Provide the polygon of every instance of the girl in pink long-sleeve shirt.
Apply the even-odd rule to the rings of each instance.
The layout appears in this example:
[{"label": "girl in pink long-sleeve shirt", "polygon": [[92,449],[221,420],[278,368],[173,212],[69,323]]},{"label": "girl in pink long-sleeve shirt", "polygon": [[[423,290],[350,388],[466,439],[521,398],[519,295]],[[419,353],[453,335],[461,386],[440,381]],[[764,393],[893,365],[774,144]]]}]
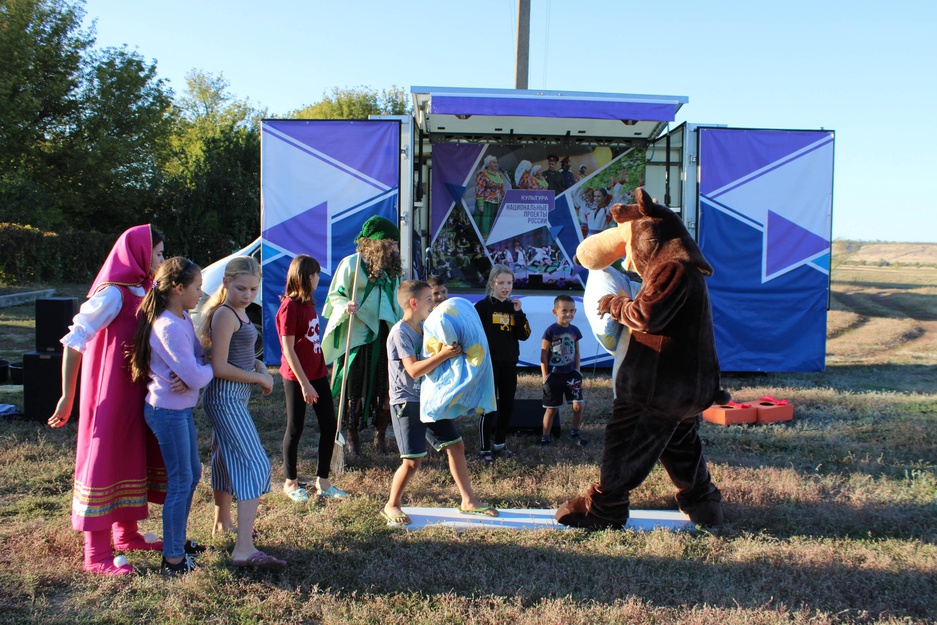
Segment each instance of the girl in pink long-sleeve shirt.
[{"label": "girl in pink long-sleeve shirt", "polygon": [[[209,383],[213,376],[212,367],[202,362],[202,350],[187,310],[195,307],[200,299],[202,279],[200,269],[193,261],[176,256],[166,261],[157,272],[154,287],[146,296],[140,306],[140,319],[136,334],[132,366],[134,381],[146,379],[148,391],[144,408],[145,420],[157,438],[167,469],[168,487],[163,513],[163,556],[161,571],[170,575],[189,572],[192,567],[190,557],[205,549],[186,539],[186,528],[193,495],[201,473],[193,411],[199,397],[199,389]],[[183,393],[173,392],[171,387],[176,377],[188,387]]]}]

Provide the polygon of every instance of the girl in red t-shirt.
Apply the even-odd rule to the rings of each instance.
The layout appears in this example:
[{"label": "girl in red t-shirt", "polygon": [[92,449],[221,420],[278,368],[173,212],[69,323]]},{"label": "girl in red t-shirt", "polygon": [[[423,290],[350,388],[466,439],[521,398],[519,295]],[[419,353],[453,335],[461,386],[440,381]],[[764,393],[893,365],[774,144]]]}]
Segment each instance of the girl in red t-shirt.
[{"label": "girl in red t-shirt", "polygon": [[294,501],[307,502],[309,497],[297,474],[297,453],[299,440],[303,431],[307,404],[313,405],[320,428],[316,485],[317,494],[324,497],[343,498],[348,495],[330,483],[328,477],[337,425],[332,396],[320,342],[320,322],[314,306],[313,294],[319,282],[320,264],[309,255],[298,255],[292,261],[288,270],[285,292],[276,316],[276,325],[282,351],[280,371],[284,384],[287,423],[283,441],[284,492]]}]

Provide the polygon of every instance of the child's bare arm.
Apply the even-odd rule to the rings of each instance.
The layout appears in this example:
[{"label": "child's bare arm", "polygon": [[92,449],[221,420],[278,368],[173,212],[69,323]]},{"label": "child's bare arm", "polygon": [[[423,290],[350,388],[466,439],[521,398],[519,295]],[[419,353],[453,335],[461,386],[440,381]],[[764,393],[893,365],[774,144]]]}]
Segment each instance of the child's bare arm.
[{"label": "child's bare arm", "polygon": [[423,360],[417,360],[417,356],[410,356],[405,358],[401,361],[408,374],[415,380],[431,372],[444,361],[458,356],[462,354],[462,347],[458,344],[452,345],[444,345],[437,354]]},{"label": "child's bare arm", "polygon": [[540,364],[543,382],[544,380],[545,382],[548,375],[548,368],[549,356],[551,348],[551,342],[546,339],[542,339],[541,346],[541,353]]}]

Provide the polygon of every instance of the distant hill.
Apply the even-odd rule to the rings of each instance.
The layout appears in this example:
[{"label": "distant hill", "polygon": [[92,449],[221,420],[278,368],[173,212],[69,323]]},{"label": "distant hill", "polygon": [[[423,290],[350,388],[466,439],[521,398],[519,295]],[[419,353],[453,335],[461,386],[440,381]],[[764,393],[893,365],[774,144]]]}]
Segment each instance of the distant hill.
[{"label": "distant hill", "polygon": [[835,264],[884,265],[896,265],[937,266],[937,243],[864,242],[860,241],[836,240],[833,243],[833,260]]}]

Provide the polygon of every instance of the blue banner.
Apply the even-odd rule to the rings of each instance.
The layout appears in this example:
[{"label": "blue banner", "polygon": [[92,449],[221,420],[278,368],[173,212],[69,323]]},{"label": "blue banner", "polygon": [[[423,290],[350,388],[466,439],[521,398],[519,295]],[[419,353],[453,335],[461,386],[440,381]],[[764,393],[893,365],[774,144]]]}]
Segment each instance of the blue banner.
[{"label": "blue banner", "polygon": [[834,136],[831,131],[799,131],[699,128],[699,246],[714,269],[714,275],[708,279],[720,366],[727,371],[757,371],[774,372],[819,371],[825,368],[826,328],[830,265],[833,155]]},{"label": "blue banner", "polygon": [[262,232],[264,359],[269,365],[280,361],[280,346],[274,323],[290,262],[297,254],[309,254],[321,264],[322,271],[315,295],[318,312],[325,299],[333,272],[341,259],[355,251],[355,240],[365,220],[374,215],[383,216],[397,223],[399,213],[399,121],[339,121],[270,120],[262,122],[261,188],[262,202],[261,228]]}]

